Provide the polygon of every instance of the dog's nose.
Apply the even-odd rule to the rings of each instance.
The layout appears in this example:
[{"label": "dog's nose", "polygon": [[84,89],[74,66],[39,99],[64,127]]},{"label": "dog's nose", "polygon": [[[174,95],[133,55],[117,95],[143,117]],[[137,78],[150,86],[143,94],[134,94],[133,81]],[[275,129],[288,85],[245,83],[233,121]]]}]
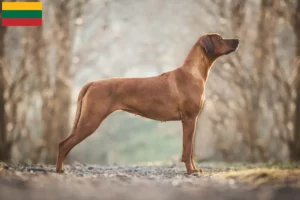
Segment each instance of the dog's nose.
[{"label": "dog's nose", "polygon": [[236,47],[239,45],[239,39],[234,39],[233,42],[233,46]]},{"label": "dog's nose", "polygon": [[236,39],[236,43],[239,44],[240,40],[239,42],[239,39]]}]

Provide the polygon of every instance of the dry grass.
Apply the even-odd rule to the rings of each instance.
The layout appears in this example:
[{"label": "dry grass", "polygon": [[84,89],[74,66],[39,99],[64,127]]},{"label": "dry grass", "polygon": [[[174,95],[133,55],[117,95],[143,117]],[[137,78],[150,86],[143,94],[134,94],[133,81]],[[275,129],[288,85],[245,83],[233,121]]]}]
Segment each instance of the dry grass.
[{"label": "dry grass", "polygon": [[295,186],[300,187],[300,169],[291,169],[271,168],[259,168],[255,169],[248,169],[235,171],[221,172],[214,174],[218,177],[224,178],[227,179],[232,179],[236,181],[246,183],[258,185],[267,184],[272,184],[270,185],[279,184],[286,184]]}]

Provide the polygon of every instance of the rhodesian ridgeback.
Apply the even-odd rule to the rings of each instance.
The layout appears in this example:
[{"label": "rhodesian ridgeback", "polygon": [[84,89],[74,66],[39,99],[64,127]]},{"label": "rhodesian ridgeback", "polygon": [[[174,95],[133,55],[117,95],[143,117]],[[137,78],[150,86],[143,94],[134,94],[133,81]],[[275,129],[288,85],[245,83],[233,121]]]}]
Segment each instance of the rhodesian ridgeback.
[{"label": "rhodesian ridgeback", "polygon": [[176,69],[162,74],[158,76],[145,78],[114,78],[96,81],[88,83],[81,89],[78,97],[77,110],[71,135],[59,143],[56,167],[56,172],[62,172],[64,159],[73,147],[95,132],[95,131],[106,117],[115,111],[120,110],[124,111],[155,120],[162,121],[170,121],[181,120],[183,129],[183,147],[181,160],[185,163],[187,174],[203,172],[196,168],[193,157],[194,145],[194,136],[197,118],[203,106],[205,96],[204,91],[209,72],[215,60],[221,56],[235,51],[238,47],[239,43],[239,39],[224,39],[218,34],[207,34],[200,37],[189,53],[183,65]]}]

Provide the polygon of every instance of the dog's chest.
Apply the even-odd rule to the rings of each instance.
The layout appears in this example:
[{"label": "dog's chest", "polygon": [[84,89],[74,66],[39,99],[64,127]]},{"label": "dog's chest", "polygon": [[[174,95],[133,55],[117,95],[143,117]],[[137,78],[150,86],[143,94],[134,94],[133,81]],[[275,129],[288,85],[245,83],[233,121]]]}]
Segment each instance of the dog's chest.
[{"label": "dog's chest", "polygon": [[204,92],[205,91],[198,87],[196,88],[193,89],[195,90],[190,90],[190,92],[186,92],[182,94],[182,96],[183,94],[180,108],[181,106],[182,113],[188,116],[194,116],[198,115],[203,105],[205,97]]}]

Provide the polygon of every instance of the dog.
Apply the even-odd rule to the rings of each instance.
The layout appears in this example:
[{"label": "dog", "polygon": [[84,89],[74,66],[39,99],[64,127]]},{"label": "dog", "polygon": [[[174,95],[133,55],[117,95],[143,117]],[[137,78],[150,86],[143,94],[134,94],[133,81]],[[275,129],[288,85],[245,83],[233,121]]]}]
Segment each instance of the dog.
[{"label": "dog", "polygon": [[181,161],[185,163],[187,174],[198,173],[203,171],[196,168],[193,157],[194,149],[194,137],[197,118],[203,106],[205,95],[205,86],[211,67],[217,58],[235,51],[239,45],[239,39],[224,39],[220,34],[212,33],[200,37],[190,51],[183,65],[176,69],[154,77],[140,78],[114,78],[96,81],[87,83],[81,90],[78,97],[77,110],[71,134],[59,143],[56,165],[56,172],[63,172],[63,163],[66,157],[73,147],[95,132],[105,118],[115,111],[121,110],[137,115],[159,121],[170,121],[181,120],[183,129],[183,140]]}]

